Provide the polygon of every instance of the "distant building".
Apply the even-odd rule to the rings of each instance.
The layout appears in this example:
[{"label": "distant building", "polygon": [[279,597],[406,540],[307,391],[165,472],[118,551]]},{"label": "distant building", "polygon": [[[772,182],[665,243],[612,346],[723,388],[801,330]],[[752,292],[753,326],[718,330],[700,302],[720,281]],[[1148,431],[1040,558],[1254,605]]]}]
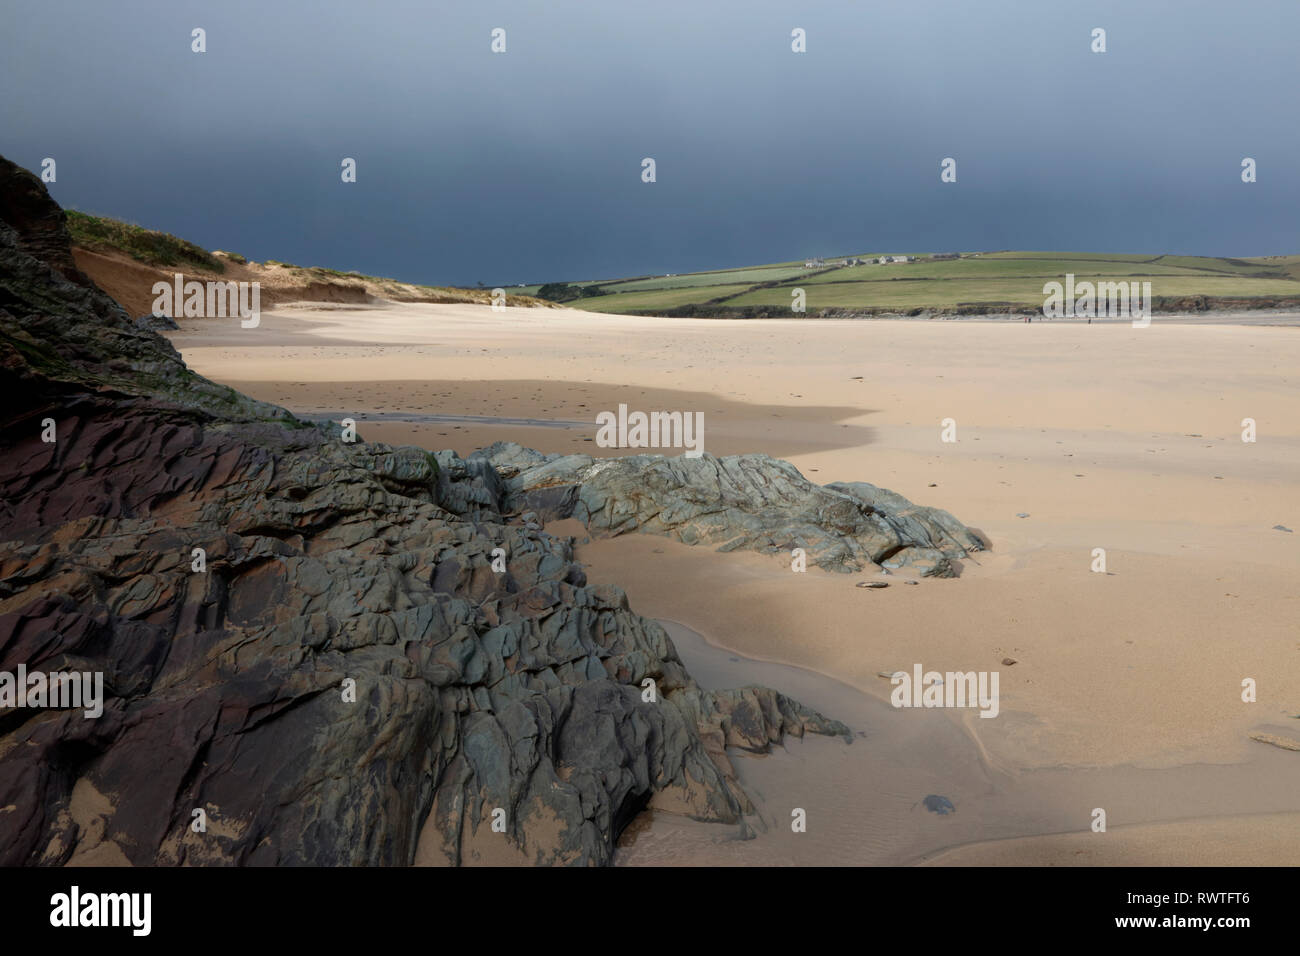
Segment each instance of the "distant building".
[{"label": "distant building", "polygon": [[804,266],[806,268],[818,268],[824,266],[825,262],[820,258],[810,258],[805,261]]},{"label": "distant building", "polygon": [[932,258],[936,260],[943,260],[956,259],[960,258],[960,253],[943,253],[941,254],[934,254]]}]

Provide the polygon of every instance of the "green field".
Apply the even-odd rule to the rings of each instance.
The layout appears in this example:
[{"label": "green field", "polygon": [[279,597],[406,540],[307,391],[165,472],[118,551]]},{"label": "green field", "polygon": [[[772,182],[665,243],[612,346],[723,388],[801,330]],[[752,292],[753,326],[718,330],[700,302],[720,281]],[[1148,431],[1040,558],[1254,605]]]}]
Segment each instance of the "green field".
[{"label": "green field", "polygon": [[701,295],[701,288],[695,287],[622,293],[613,292],[617,285],[610,287],[611,293],[601,296],[571,301],[567,305],[589,311],[616,313],[649,313],[707,301],[712,298],[741,295],[754,287],[744,283],[707,287],[708,295]]},{"label": "green field", "polygon": [[[675,275],[571,283],[598,287],[604,294],[569,302],[569,306],[598,312],[732,317],[791,315],[792,290],[802,287],[806,296],[806,316],[888,313],[1038,311],[1044,305],[1043,284],[1073,274],[1076,282],[1149,282],[1156,311],[1200,311],[1216,308],[1300,308],[1300,255],[1241,259],[1183,256],[1011,251],[975,254],[940,261],[921,255],[916,262],[835,266],[843,258],[870,258],[862,253],[827,258],[824,266],[805,268],[798,262]],[[537,285],[511,291],[533,293]]]},{"label": "green field", "polygon": [[686,274],[599,284],[609,292],[631,292],[651,290],[662,290],[736,284],[752,285],[789,279],[810,272],[801,265],[797,267],[763,267],[716,272]]}]

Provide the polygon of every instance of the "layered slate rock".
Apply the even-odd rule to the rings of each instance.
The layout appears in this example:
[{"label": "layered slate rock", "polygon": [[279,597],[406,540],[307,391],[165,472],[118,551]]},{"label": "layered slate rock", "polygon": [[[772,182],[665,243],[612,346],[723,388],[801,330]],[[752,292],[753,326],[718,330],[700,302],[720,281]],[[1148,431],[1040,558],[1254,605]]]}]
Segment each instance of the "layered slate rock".
[{"label": "layered slate rock", "polygon": [[691,545],[712,545],[722,552],[739,549],[774,552],[803,548],[810,562],[826,570],[848,573],[871,568],[914,567],[926,576],[951,577],[959,572],[958,560],[984,548],[980,538],[945,511],[915,505],[900,495],[862,482],[817,485],[807,480],[792,464],[760,454],[695,458],[648,455],[603,460],[584,455],[546,455],[509,443],[498,443],[470,457],[470,465],[489,464],[505,482],[493,501],[501,508],[556,518],[577,517],[594,535],[614,536],[632,532],[664,535]]},{"label": "layered slate rock", "polygon": [[[0,158],[0,385],[6,398],[0,425],[0,671],[102,672],[104,714],[91,720],[79,709],[0,710],[0,865],[81,863],[408,864],[414,861],[607,864],[620,830],[642,808],[653,807],[738,827],[751,807],[726,756],[728,746],[762,752],[788,735],[849,731],[768,688],[705,692],[689,677],[662,627],[633,613],[618,588],[589,586],[567,540],[515,519],[510,483],[487,458],[342,441],[336,428],[308,423],[189,372],[167,340],[130,320],[118,305],[69,268],[62,214],[36,178]],[[504,574],[490,566],[497,548],[508,557]],[[206,832],[192,828],[197,809],[206,817]],[[51,422],[58,440],[41,441]]]}]

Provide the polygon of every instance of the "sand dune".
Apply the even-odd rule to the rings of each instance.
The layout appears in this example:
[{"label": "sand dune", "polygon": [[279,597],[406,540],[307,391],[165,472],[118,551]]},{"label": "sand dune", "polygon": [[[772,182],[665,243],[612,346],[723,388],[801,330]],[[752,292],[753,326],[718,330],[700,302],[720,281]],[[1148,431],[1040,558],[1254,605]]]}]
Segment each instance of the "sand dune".
[{"label": "sand dune", "polygon": [[[150,314],[156,301],[152,289],[156,282],[172,283],[177,272],[184,275],[185,280],[258,283],[261,309],[294,308],[306,300],[316,307],[344,304],[354,308],[378,302],[462,303],[489,303],[492,290],[430,288],[377,277],[320,268],[307,268],[282,263],[242,261],[225,253],[216,254],[213,261],[219,261],[225,270],[219,273],[200,268],[191,263],[172,265],[148,264],[112,247],[100,245],[93,248],[74,246],[72,252],[76,266],[134,316]],[[510,294],[507,301],[551,309],[551,303]]]}]

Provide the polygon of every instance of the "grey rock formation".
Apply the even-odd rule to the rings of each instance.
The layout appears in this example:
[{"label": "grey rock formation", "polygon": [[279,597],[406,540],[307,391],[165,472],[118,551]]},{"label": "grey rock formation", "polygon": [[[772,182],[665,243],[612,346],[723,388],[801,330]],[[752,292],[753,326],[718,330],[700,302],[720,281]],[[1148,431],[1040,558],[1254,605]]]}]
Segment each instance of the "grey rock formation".
[{"label": "grey rock formation", "polygon": [[178,325],[170,316],[162,315],[147,314],[135,318],[135,326],[140,330],[166,331],[179,329]]},{"label": "grey rock formation", "polygon": [[[514,519],[516,491],[489,458],[341,441],[336,427],[310,424],[189,372],[167,340],[131,321],[118,305],[71,271],[62,213],[34,177],[0,158],[0,387],[8,399],[0,425],[0,671],[97,672],[104,676],[103,715],[89,720],[79,707],[0,710],[0,865],[85,863],[406,864],[414,862],[608,863],[621,827],[646,805],[742,828],[749,801],[736,782],[726,747],[763,751],[789,734],[849,732],[766,687],[709,693],[693,683],[662,627],[633,613],[619,589],[589,586],[568,542]],[[621,512],[610,487],[596,510]],[[507,556],[504,573],[491,568],[498,547]],[[197,809],[207,818],[204,833],[192,827]],[[639,464],[654,483],[662,466]],[[58,439],[44,442],[49,418]]]},{"label": "grey rock formation", "polygon": [[826,570],[849,573],[872,567],[914,567],[926,576],[949,577],[958,574],[958,560],[984,548],[978,536],[945,511],[917,506],[898,494],[861,482],[816,485],[802,476],[792,464],[763,455],[687,458],[650,455],[601,460],[584,455],[544,455],[511,443],[498,443],[470,457],[466,467],[490,465],[504,481],[504,489],[483,487],[497,505],[509,511],[535,511],[547,518],[579,518],[594,535],[612,536],[634,532],[664,535],[691,545],[708,544],[723,552],[739,549],[773,552],[804,548],[810,562]]}]

